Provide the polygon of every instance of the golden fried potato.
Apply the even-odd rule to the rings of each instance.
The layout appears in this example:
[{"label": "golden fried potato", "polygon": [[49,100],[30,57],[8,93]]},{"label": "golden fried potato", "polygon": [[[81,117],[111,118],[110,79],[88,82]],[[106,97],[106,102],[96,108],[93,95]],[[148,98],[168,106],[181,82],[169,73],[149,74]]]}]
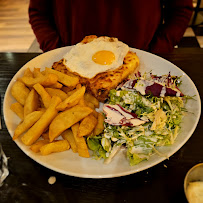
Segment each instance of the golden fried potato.
[{"label": "golden fried potato", "polygon": [[49,88],[45,88],[46,92],[52,97],[53,96],[59,96],[60,97],[63,102],[68,96],[66,93],[59,89]]},{"label": "golden fried potato", "polygon": [[36,153],[40,152],[40,148],[45,145],[49,143],[49,140],[39,140],[36,142],[32,145],[31,145],[30,149],[34,152]]},{"label": "golden fried potato", "polygon": [[77,105],[80,100],[84,95],[85,91],[85,86],[84,86],[80,88],[75,91],[72,95],[67,98],[57,106],[57,109],[60,111],[62,111],[73,106]]},{"label": "golden fried potato", "polygon": [[78,105],[83,106],[87,106],[85,103],[84,96],[79,100]]},{"label": "golden fried potato", "polygon": [[39,107],[39,97],[37,93],[33,88],[28,95],[25,102],[24,109],[24,117],[34,111],[36,111]]},{"label": "golden fried potato", "polygon": [[78,134],[79,127],[79,123],[74,124],[71,128],[74,136],[74,137],[77,147],[79,156],[83,157],[88,158],[90,157],[87,145],[85,140],[84,137],[79,137]]},{"label": "golden fried potato", "polygon": [[97,119],[98,118],[98,114],[100,114],[95,110],[93,110],[92,115]]},{"label": "golden fried potato", "polygon": [[96,126],[95,127],[93,132],[95,136],[98,135],[103,132],[104,128],[104,117],[102,113],[98,113],[98,120],[96,121],[98,121]]},{"label": "golden fried potato", "polygon": [[83,96],[78,103],[78,105],[83,106],[87,106],[91,108],[92,110],[93,108],[93,112],[90,114],[94,115],[95,119],[96,118],[98,117],[98,113],[95,109],[95,108],[94,104],[90,102],[88,104],[87,101],[86,102]]},{"label": "golden fried potato", "polygon": [[70,96],[78,90],[76,89],[74,89],[68,92],[65,93],[69,96],[68,97]]},{"label": "golden fried potato", "polygon": [[52,85],[46,87],[50,88],[61,89],[63,86],[61,83],[58,82]]},{"label": "golden fried potato", "polygon": [[42,107],[41,107],[36,110],[41,111],[45,112],[46,110],[46,108]]},{"label": "golden fried potato", "polygon": [[35,111],[31,113],[24,117],[23,123],[22,121],[17,127],[14,132],[13,140],[17,139],[20,135],[26,131],[38,121],[43,114],[45,112],[41,111]]},{"label": "golden fried potato", "polygon": [[33,77],[37,78],[38,77],[42,77],[44,75],[40,72],[40,68],[34,68],[33,73]]},{"label": "golden fried potato", "polygon": [[85,93],[84,97],[87,102],[89,103],[90,102],[94,104],[95,108],[99,108],[99,101],[92,95],[88,93]]},{"label": "golden fried potato", "polygon": [[74,138],[73,133],[71,129],[68,129],[64,131],[61,135],[63,138],[63,139],[68,141],[70,145],[73,152],[75,153],[79,150],[77,150],[77,146]]},{"label": "golden fried potato", "polygon": [[21,104],[24,106],[26,99],[30,91],[21,81],[16,81],[12,87],[11,89],[11,93],[14,98]]},{"label": "golden fried potato", "polygon": [[46,71],[45,70],[41,70],[42,75],[46,75]]},{"label": "golden fried potato", "polygon": [[51,100],[51,96],[47,93],[44,87],[38,83],[33,86],[33,87],[41,97],[43,103],[46,109],[47,108],[48,108],[50,104]]},{"label": "golden fried potato", "polygon": [[67,140],[58,140],[60,141],[56,141],[45,145],[40,148],[40,151],[42,155],[47,155],[52,153],[65,151],[69,149],[70,149],[70,145]]},{"label": "golden fried potato", "polygon": [[[67,87],[68,86],[64,86],[60,89],[63,91],[67,94],[68,93],[73,90],[74,90],[75,87],[71,86]],[[70,95],[69,94],[69,96],[70,96]]]},{"label": "golden fried potato", "polygon": [[95,108],[94,104],[91,102],[84,100],[86,105],[87,106],[94,110]]},{"label": "golden fried potato", "polygon": [[53,120],[50,125],[49,130],[49,137],[51,142],[57,137],[64,131],[69,128],[73,125],[78,122],[91,113],[92,113],[93,110],[88,107],[84,107],[77,105],[73,107],[58,114]]},{"label": "golden fried potato", "polygon": [[49,140],[49,132],[48,131],[42,134],[42,138],[45,140]]},{"label": "golden fried potato", "polygon": [[37,122],[23,135],[21,139],[22,141],[25,145],[31,145],[41,136],[44,131],[49,125],[53,119],[54,118],[55,118],[58,112],[58,110],[56,110],[56,107],[61,101],[60,97],[54,96],[52,98],[49,106],[45,112]]},{"label": "golden fried potato", "polygon": [[22,121],[24,118],[24,109],[22,105],[18,102],[14,103],[13,103],[10,108],[11,108],[11,109],[15,114],[16,112],[16,114]]},{"label": "golden fried potato", "polygon": [[82,86],[79,82],[76,86],[76,88],[77,90],[81,88]]},{"label": "golden fried potato", "polygon": [[70,76],[55,70],[50,68],[47,68],[45,69],[46,73],[50,73],[54,74],[58,76],[58,81],[68,87],[69,86],[75,87],[79,82],[79,81],[78,77],[74,76]]},{"label": "golden fried potato", "polygon": [[58,79],[57,75],[53,74],[47,74],[45,75],[41,76],[43,77],[36,77],[36,78],[24,76],[20,79],[26,86],[31,87],[38,83],[45,87],[56,84],[58,80]]},{"label": "golden fried potato", "polygon": [[90,134],[93,130],[95,127],[97,123],[97,119],[91,114],[89,115],[82,120],[79,126],[78,135],[80,137],[86,136]]},{"label": "golden fried potato", "polygon": [[24,72],[24,75],[22,76],[29,77],[33,77],[33,74],[31,70],[29,69],[31,68],[27,68]]}]

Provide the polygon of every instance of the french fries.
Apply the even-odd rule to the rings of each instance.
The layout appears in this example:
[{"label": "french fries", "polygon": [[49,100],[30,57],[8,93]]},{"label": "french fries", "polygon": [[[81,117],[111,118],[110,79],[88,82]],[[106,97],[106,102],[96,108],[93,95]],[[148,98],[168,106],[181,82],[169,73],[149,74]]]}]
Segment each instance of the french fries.
[{"label": "french fries", "polygon": [[67,140],[62,140],[58,141],[50,143],[43,145],[40,149],[40,151],[42,155],[46,155],[56,152],[60,152],[68,150],[70,147],[70,145]]},{"label": "french fries", "polygon": [[47,108],[48,108],[50,104],[51,100],[51,96],[47,93],[44,87],[38,83],[33,86],[33,87],[38,93],[41,97],[43,103],[46,109]]},{"label": "french fries", "polygon": [[70,96],[78,90],[76,89],[74,89],[68,92],[66,92],[69,98],[69,96]]},{"label": "french fries", "polygon": [[56,107],[61,101],[61,99],[59,97],[56,96],[52,97],[52,98],[49,106],[45,112],[37,122],[21,137],[22,142],[26,145],[31,145],[36,141],[37,141],[42,134],[43,132],[49,125],[55,116],[57,115],[58,111],[56,108]]},{"label": "french fries", "polygon": [[78,135],[80,137],[86,136],[91,134],[91,133],[95,127],[97,123],[97,119],[91,114],[89,115],[82,120],[79,126]]},{"label": "french fries", "polygon": [[70,87],[64,86],[60,89],[66,93],[70,92],[70,91],[74,90],[75,87],[71,86]]},{"label": "french fries", "polygon": [[29,114],[38,109],[39,107],[39,97],[37,93],[33,88],[28,95],[25,101],[24,110],[24,117]]},{"label": "french fries", "polygon": [[22,105],[18,102],[14,103],[13,103],[10,108],[11,108],[12,111],[15,112],[18,117],[22,120],[24,119],[24,109]]},{"label": "french fries", "polygon": [[98,113],[98,120],[96,121],[98,121],[94,129],[93,133],[95,136],[98,135],[103,132],[104,128],[104,117],[102,113]]},{"label": "french fries", "polygon": [[95,108],[99,108],[99,101],[92,95],[88,93],[85,93],[84,98],[88,103],[93,103],[95,107]]},{"label": "french fries", "polygon": [[31,145],[30,149],[34,152],[36,153],[40,152],[40,148],[45,145],[49,143],[49,140],[39,140],[36,142],[32,145]]},{"label": "french fries", "polygon": [[91,102],[89,102],[85,100],[84,101],[86,105],[87,106],[91,108],[91,109],[95,109],[95,107],[93,103]]},{"label": "french fries", "polygon": [[32,72],[28,67],[22,77],[17,79],[17,80],[11,89],[11,93],[17,102],[13,103],[10,108],[22,121],[17,126],[14,132],[13,140],[20,138],[25,145],[30,146],[30,150],[41,155],[47,155],[53,153],[65,151],[71,148],[74,153],[78,153],[79,156],[84,157],[90,157],[85,137],[99,134],[103,131],[104,127],[103,123],[105,118],[94,109],[99,107],[99,101],[89,93],[86,92],[86,88],[79,83],[79,78],[73,75],[69,75],[47,68],[43,72],[38,68],[34,68]]},{"label": "french fries", "polygon": [[49,140],[49,132],[46,132],[42,134],[42,138],[46,140]]},{"label": "french fries", "polygon": [[17,139],[20,135],[30,128],[33,124],[37,122],[44,112],[42,111],[35,111],[31,113],[26,116],[25,117],[22,123],[19,124],[15,130],[13,138],[13,140]]},{"label": "french fries", "polygon": [[75,87],[79,82],[79,78],[75,76],[70,76],[55,70],[50,68],[47,68],[45,69],[46,73],[54,74],[58,76],[58,81],[68,87],[70,86]]},{"label": "french fries", "polygon": [[75,140],[73,134],[72,130],[70,129],[65,130],[62,134],[61,134],[64,140],[67,140],[70,144],[71,148],[74,153],[78,152]]},{"label": "french fries", "polygon": [[29,69],[31,68],[27,68],[24,73],[24,76],[27,77],[33,77],[33,72]]},{"label": "french fries", "polygon": [[33,76],[34,78],[41,77],[44,75],[40,72],[40,68],[34,68],[33,72]]},{"label": "french fries", "polygon": [[85,103],[84,97],[83,97],[79,100],[78,105],[83,106],[87,106]]},{"label": "french fries", "polygon": [[84,118],[94,111],[88,107],[82,107],[77,105],[73,107],[58,114],[53,120],[50,125],[49,130],[49,138],[51,142],[60,135],[61,135],[61,133],[70,127]]},{"label": "french fries", "polygon": [[14,98],[22,105],[24,105],[27,97],[30,91],[21,81],[16,81],[12,87],[11,89],[11,93]]},{"label": "french fries", "polygon": [[47,75],[43,75],[42,77],[37,77],[33,78],[35,77],[23,76],[20,80],[28,87],[32,87],[36,84],[38,83],[42,85],[43,86],[47,87],[48,86],[53,85],[57,83],[58,79],[57,75],[53,74],[45,74]]},{"label": "french fries", "polygon": [[79,123],[74,124],[71,128],[73,133],[73,134],[76,144],[78,151],[79,156],[88,158],[89,157],[90,157],[87,145],[85,141],[84,137],[79,137],[78,135],[79,127]]},{"label": "french fries", "polygon": [[56,83],[47,87],[51,88],[60,89],[64,86],[60,83],[58,82]]},{"label": "french fries", "polygon": [[46,92],[51,96],[59,96],[60,97],[63,102],[68,96],[66,93],[59,89],[49,88],[45,88]]},{"label": "french fries", "polygon": [[69,108],[76,105],[84,95],[85,91],[85,86],[82,87],[78,89],[70,96],[62,102],[56,107],[59,111],[62,111],[66,109],[67,108]]}]

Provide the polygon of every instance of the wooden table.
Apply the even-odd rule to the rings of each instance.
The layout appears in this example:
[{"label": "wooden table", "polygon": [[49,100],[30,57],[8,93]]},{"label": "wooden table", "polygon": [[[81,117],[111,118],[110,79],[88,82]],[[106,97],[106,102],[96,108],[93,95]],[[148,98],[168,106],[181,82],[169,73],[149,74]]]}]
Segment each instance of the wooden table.
[{"label": "wooden table", "polygon": [[[182,148],[167,160],[155,166],[144,171],[123,177],[104,179],[89,179],[73,177],[57,173],[42,166],[37,163],[23,153],[12,140],[3,121],[3,128],[0,132],[0,142],[7,157],[9,157],[9,174],[0,190],[0,202],[90,202],[179,202],[186,202],[183,187],[184,178],[188,170],[197,163],[203,162],[203,138],[202,131],[203,121],[201,118],[193,135]],[[176,49],[173,53],[160,55],[178,66],[189,75],[196,85],[200,95],[203,95],[203,49],[197,48],[189,48],[185,49]],[[3,99],[7,86],[15,73],[28,61],[39,54],[32,53],[0,53],[0,84],[1,106],[2,108]],[[50,176],[56,176],[56,183],[51,185],[47,182]]]}]

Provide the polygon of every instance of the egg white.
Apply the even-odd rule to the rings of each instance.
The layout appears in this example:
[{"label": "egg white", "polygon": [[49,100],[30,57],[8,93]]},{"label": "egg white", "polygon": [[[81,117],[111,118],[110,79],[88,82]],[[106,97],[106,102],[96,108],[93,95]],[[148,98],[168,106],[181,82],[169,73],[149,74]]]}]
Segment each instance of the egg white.
[{"label": "egg white", "polygon": [[[94,77],[99,73],[104,72],[108,70],[112,70],[117,68],[123,64],[124,57],[125,57],[129,50],[129,49],[128,45],[127,45],[115,38],[111,41],[109,37],[99,37],[90,42],[85,44],[81,43],[76,44],[65,56],[64,54],[65,64],[70,71],[78,74],[81,76],[89,79]],[[92,60],[92,56],[97,52],[99,51],[103,51],[104,50],[113,52],[115,56],[115,60],[109,65],[101,65],[96,63]]]}]

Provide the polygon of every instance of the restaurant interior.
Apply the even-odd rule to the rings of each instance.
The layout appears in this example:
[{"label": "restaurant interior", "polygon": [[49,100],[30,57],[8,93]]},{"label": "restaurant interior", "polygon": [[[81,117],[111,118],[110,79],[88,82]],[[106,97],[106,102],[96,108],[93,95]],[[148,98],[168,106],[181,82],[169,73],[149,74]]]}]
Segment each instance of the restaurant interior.
[{"label": "restaurant interior", "polygon": [[[0,52],[43,52],[39,48],[39,46],[36,40],[30,25],[28,21],[28,10],[29,0],[0,0]],[[182,40],[176,47],[203,47],[203,1],[193,0],[193,4],[194,10],[191,20]]]}]

